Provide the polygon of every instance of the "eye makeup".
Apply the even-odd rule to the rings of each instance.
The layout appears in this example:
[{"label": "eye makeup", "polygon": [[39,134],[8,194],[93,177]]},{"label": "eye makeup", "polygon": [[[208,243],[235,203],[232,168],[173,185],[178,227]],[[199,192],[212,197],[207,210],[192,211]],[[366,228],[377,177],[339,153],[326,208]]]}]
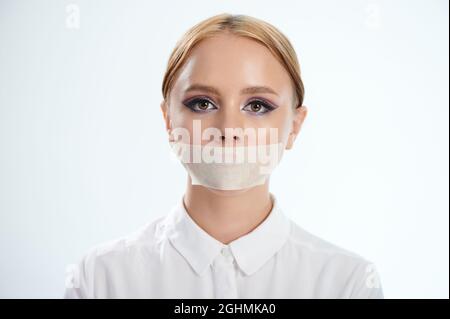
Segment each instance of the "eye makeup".
[{"label": "eye makeup", "polygon": [[[242,109],[243,110],[253,115],[259,116],[270,112],[278,108],[275,104],[262,97],[252,97],[247,101]],[[193,112],[198,113],[208,113],[218,108],[213,100],[206,96],[194,96],[182,102],[183,105]],[[253,105],[259,105],[261,106],[257,111],[247,108]]]},{"label": "eye makeup", "polygon": [[266,99],[259,97],[252,97],[246,104],[243,109],[244,111],[250,105],[258,104],[262,106],[261,111],[256,111],[249,110],[249,112],[259,116],[270,112],[277,108],[277,106],[270,102]]},{"label": "eye makeup", "polygon": [[[205,96],[197,96],[190,98],[182,102],[187,108],[194,112],[199,113],[207,113],[211,111],[211,110],[218,109],[212,100]],[[198,105],[201,103],[206,103],[204,102],[208,103],[214,107],[210,108],[203,109]]]}]

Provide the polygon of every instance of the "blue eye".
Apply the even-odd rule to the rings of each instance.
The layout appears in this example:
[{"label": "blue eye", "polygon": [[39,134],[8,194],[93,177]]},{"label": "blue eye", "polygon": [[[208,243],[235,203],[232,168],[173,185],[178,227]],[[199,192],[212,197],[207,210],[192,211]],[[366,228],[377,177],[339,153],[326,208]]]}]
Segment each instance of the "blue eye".
[{"label": "blue eye", "polygon": [[245,110],[249,112],[254,114],[259,115],[269,112],[277,108],[261,100],[253,100],[244,107],[243,110]]},{"label": "blue eye", "polygon": [[195,98],[183,103],[184,105],[193,111],[201,113],[208,112],[217,108],[209,99],[203,98]]}]

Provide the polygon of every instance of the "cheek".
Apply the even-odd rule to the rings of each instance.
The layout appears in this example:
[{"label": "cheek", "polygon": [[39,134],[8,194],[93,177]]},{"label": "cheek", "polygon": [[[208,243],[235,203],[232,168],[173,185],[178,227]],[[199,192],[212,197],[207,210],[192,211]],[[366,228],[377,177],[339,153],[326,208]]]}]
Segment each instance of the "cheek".
[{"label": "cheek", "polygon": [[286,144],[291,128],[292,117],[290,112],[287,110],[281,110],[280,108],[279,112],[276,112],[267,116],[262,116],[259,118],[252,120],[250,125],[247,127],[252,127],[256,129],[263,128],[265,133],[267,143],[268,142],[275,142],[270,140],[271,131],[275,130],[277,137],[277,142]]},{"label": "cheek", "polygon": [[[171,113],[172,129],[181,128],[189,134],[189,141],[191,142],[198,141],[197,138],[202,138],[206,129],[216,127],[215,122],[215,116],[203,116],[195,113],[191,111],[185,107],[181,106],[182,107],[174,107]],[[210,141],[202,140],[201,143],[205,143]]]},{"label": "cheek", "polygon": [[285,144],[287,143],[288,139],[289,136],[292,129],[292,117],[291,112],[284,117],[280,123],[279,135],[280,137],[280,142],[282,142]]},{"label": "cheek", "polygon": [[193,127],[193,120],[196,118],[194,113],[191,112],[184,107],[180,106],[176,104],[174,105],[175,104],[171,105],[171,109],[170,116],[172,124],[172,128],[182,128],[186,129],[191,133],[192,133]]}]

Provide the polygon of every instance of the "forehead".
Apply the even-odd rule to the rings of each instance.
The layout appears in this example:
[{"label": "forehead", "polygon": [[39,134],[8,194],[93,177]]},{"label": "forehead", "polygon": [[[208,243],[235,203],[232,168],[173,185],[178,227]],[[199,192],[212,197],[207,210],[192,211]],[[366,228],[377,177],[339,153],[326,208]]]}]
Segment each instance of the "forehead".
[{"label": "forehead", "polygon": [[282,65],[263,44],[248,38],[227,34],[221,34],[203,40],[194,47],[189,56],[186,63],[180,71],[178,78],[175,84],[178,88],[182,89],[193,83],[200,83],[215,86],[225,91],[253,85],[269,86],[281,94],[291,92],[291,81],[288,73]]}]

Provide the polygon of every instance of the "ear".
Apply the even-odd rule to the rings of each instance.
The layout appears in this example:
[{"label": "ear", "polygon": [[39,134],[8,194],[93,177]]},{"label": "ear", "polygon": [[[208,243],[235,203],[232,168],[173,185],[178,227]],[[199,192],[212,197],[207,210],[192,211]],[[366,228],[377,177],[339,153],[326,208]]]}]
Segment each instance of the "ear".
[{"label": "ear", "polygon": [[292,129],[289,135],[288,140],[286,147],[286,149],[291,149],[298,134],[306,117],[308,111],[305,105],[304,105],[297,107],[294,111],[294,115]]},{"label": "ear", "polygon": [[167,101],[163,99],[163,100],[160,105],[161,111],[162,111],[165,124],[166,130],[169,134],[169,132],[171,129],[171,123],[169,114],[168,110],[168,106]]}]

